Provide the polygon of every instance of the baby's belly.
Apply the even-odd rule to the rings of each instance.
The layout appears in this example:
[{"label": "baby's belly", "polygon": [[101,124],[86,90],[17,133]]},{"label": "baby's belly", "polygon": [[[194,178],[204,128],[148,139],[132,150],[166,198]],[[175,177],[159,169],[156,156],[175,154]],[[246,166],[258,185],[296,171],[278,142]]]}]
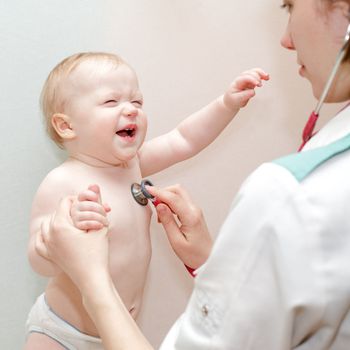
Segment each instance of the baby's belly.
[{"label": "baby's belly", "polygon": [[115,235],[111,234],[110,245],[110,273],[115,286],[125,305],[134,317],[136,317],[140,310],[142,297],[150,261],[151,255],[151,247],[148,230],[146,234],[138,231],[137,235],[141,235],[141,237],[134,236],[133,233],[127,233],[126,237],[134,239],[126,239],[122,244],[120,237],[121,231],[115,233]]},{"label": "baby's belly", "polygon": [[[110,273],[115,286],[126,307],[134,318],[136,318],[141,308],[142,297],[151,255],[151,248],[149,230],[149,222],[150,218],[143,218],[130,225],[127,229],[120,226],[116,230],[112,225],[109,232],[110,238]],[[63,274],[51,280],[46,290],[46,298],[50,307],[60,316],[69,323],[72,324],[81,331],[94,336],[98,336],[97,330],[84,308],[82,302],[80,293],[75,286],[66,275]]]}]

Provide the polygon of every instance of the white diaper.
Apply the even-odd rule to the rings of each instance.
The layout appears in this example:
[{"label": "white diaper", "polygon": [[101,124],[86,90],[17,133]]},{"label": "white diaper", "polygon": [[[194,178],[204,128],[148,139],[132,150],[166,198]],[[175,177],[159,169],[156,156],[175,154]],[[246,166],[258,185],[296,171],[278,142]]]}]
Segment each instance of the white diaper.
[{"label": "white diaper", "polygon": [[46,303],[44,293],[38,297],[29,314],[26,324],[26,336],[33,332],[42,333],[55,340],[62,345],[65,349],[72,350],[103,350],[102,342],[100,338],[90,336],[81,332],[54,313]]}]

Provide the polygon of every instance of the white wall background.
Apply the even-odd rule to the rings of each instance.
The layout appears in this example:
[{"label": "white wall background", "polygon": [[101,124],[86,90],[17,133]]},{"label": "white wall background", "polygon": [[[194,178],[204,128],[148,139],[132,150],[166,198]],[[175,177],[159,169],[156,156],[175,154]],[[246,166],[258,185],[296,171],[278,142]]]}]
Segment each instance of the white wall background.
[{"label": "white wall background", "polygon": [[[0,221],[2,230],[0,238],[0,345],[2,349],[19,349],[24,342],[23,329],[27,313],[36,296],[42,291],[45,281],[32,273],[27,262],[26,249],[28,234],[28,221],[32,197],[45,174],[65,158],[47,138],[43,130],[38,107],[38,97],[45,78],[54,65],[64,57],[76,52],[97,50],[116,52],[128,60],[138,73],[149,117],[149,137],[166,132],[186,116],[219,95],[234,77],[245,69],[260,66],[270,73],[271,81],[258,91],[256,98],[239,115],[217,141],[196,158],[176,166],[152,178],[157,185],[181,183],[189,190],[196,202],[201,204],[212,233],[216,235],[228,209],[233,196],[244,178],[259,164],[296,149],[300,139],[299,132],[314,103],[307,82],[298,78],[295,55],[280,49],[279,42],[287,17],[279,8],[280,1],[183,0],[0,0],[0,121],[1,139],[0,149],[1,171],[0,175],[1,197]],[[152,227],[154,253],[145,294],[144,307],[139,323],[154,346],[158,346],[167,329],[183,309],[192,287],[192,280],[170,250],[162,230],[154,220]]]}]

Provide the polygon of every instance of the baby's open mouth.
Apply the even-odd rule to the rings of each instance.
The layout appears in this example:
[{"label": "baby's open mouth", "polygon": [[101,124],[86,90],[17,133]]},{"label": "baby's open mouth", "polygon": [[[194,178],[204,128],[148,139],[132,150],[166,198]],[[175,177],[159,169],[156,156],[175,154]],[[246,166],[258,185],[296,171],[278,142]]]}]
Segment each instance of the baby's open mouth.
[{"label": "baby's open mouth", "polygon": [[136,127],[132,126],[134,127],[128,127],[124,129],[122,129],[116,132],[117,135],[121,137],[133,137],[135,135],[136,131]]}]

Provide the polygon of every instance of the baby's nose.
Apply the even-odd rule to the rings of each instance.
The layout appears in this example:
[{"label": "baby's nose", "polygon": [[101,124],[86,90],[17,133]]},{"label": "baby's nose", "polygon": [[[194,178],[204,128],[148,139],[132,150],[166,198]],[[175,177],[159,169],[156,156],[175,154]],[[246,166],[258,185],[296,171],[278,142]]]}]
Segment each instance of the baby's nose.
[{"label": "baby's nose", "polygon": [[138,114],[138,109],[131,103],[127,103],[124,108],[124,114],[128,116],[129,117],[136,117]]}]

